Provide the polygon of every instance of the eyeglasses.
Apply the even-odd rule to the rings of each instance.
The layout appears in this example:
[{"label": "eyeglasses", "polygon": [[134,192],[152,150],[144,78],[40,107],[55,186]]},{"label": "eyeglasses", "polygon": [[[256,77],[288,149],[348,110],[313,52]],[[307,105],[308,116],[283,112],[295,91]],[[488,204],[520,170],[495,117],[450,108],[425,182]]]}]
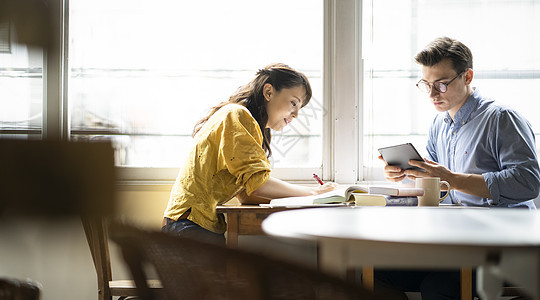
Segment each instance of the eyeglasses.
[{"label": "eyeglasses", "polygon": [[441,93],[445,93],[446,92],[449,85],[456,79],[464,73],[465,72],[462,72],[448,82],[446,83],[436,81],[431,84],[428,82],[424,80],[420,80],[416,85],[420,91],[424,92],[425,93],[430,93],[432,87],[437,91]]}]

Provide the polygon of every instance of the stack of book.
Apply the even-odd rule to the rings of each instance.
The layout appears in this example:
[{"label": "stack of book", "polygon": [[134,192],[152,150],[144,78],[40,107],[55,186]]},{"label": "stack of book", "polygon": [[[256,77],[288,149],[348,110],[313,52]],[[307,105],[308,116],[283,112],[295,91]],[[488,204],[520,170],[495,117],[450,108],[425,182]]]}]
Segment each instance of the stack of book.
[{"label": "stack of book", "polygon": [[423,189],[385,186],[365,186],[351,185],[326,193],[313,196],[291,197],[275,199],[271,200],[269,204],[261,204],[261,206],[272,207],[294,207],[317,206],[351,205],[364,206],[417,206],[418,202],[417,196],[423,195]]},{"label": "stack of book", "polygon": [[355,200],[355,204],[358,206],[418,206],[418,196],[422,196],[424,192],[421,188],[392,187],[388,186],[370,186],[367,193],[353,193]]}]

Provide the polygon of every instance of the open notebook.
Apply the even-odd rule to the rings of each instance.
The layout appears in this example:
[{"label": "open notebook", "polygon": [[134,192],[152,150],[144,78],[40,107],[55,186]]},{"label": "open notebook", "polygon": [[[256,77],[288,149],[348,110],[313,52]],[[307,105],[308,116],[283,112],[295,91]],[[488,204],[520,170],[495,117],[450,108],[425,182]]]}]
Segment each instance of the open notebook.
[{"label": "open notebook", "polygon": [[279,198],[271,200],[269,204],[260,204],[260,206],[271,207],[294,207],[315,206],[346,205],[350,203],[354,203],[355,199],[352,193],[367,193],[368,189],[367,187],[355,185],[345,186],[329,192],[317,195],[309,196],[293,197]]}]

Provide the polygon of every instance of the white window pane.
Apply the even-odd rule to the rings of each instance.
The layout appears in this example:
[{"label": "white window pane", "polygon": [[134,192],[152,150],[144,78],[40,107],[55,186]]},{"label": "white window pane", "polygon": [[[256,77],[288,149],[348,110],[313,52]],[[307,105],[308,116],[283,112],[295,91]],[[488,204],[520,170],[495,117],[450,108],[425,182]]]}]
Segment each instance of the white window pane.
[{"label": "white window pane", "polygon": [[301,0],[293,1],[282,0],[273,2],[245,0],[223,1],[130,1],[95,1],[71,0],[70,5],[70,70],[69,93],[72,139],[100,138],[115,140],[118,165],[140,167],[174,167],[180,165],[189,146],[194,125],[210,107],[226,100],[241,85],[248,83],[259,69],[272,62],[283,62],[305,73],[309,78],[313,88],[313,99],[286,131],[274,134],[272,146],[274,166],[320,166],[322,159],[322,64],[323,34],[322,1]]},{"label": "white window pane", "polygon": [[19,44],[10,44],[9,51],[4,52],[0,52],[0,137],[6,138],[41,138],[43,115],[43,52],[41,48],[29,47]]},{"label": "white window pane", "polygon": [[429,103],[429,98],[417,90],[415,83],[421,78],[421,67],[414,62],[414,55],[436,37],[447,36],[460,40],[473,51],[475,77],[471,86],[480,88],[483,94],[516,109],[528,119],[537,135],[537,145],[539,145],[540,123],[540,103],[536,100],[537,88],[540,83],[540,39],[536,38],[540,35],[540,2],[523,0],[497,0],[493,1],[473,0],[444,1],[440,0],[401,0],[373,1],[366,0],[364,4],[364,27],[368,29],[363,46],[365,56],[364,111],[364,160],[369,179],[381,177],[368,169],[381,167],[382,163],[377,160],[377,148],[404,142],[412,142],[424,155],[428,129],[437,112]]}]

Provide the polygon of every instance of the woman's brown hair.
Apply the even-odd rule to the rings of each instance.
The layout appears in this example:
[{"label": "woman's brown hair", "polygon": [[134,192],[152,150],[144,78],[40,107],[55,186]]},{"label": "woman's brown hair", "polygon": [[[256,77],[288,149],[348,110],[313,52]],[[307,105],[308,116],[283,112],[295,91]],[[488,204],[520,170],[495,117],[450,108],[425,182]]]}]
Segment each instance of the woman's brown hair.
[{"label": "woman's brown hair", "polygon": [[282,63],[275,63],[267,66],[257,72],[255,78],[249,83],[239,88],[234,94],[230,96],[229,100],[221,103],[211,108],[207,116],[198,121],[194,128],[192,136],[195,136],[213,114],[226,104],[236,103],[244,106],[248,109],[259,125],[263,134],[263,143],[262,147],[270,158],[271,155],[270,143],[271,141],[271,131],[266,126],[268,119],[266,107],[266,101],[263,94],[263,88],[266,83],[271,84],[277,92],[284,88],[293,88],[299,86],[304,86],[306,94],[302,106],[307,105],[311,99],[312,93],[311,87],[307,78],[303,73],[297,71]]}]

